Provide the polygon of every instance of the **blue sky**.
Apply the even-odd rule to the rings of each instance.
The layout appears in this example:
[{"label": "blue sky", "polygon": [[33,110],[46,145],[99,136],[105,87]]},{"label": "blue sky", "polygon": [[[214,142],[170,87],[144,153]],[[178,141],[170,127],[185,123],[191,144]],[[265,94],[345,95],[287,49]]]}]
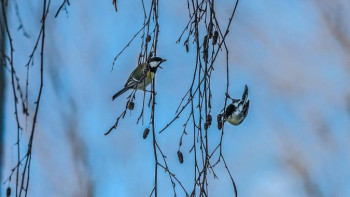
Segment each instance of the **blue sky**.
[{"label": "blue sky", "polygon": [[[246,83],[249,87],[251,104],[249,113],[245,121],[238,128],[226,124],[223,150],[226,160],[238,186],[240,196],[310,196],[305,188],[302,170],[306,171],[310,178],[325,196],[350,196],[350,190],[346,184],[350,181],[349,100],[349,50],[339,36],[339,31],[349,32],[350,25],[345,22],[339,26],[338,22],[350,15],[342,10],[349,9],[349,2],[338,0],[334,2],[338,7],[327,1],[303,1],[271,0],[261,1],[245,0],[240,3],[228,37],[228,44],[230,51],[230,95],[239,98]],[[47,28],[45,71],[45,83],[34,146],[30,196],[83,196],[89,187],[85,180],[92,180],[95,196],[146,196],[152,191],[154,163],[151,137],[143,141],[142,133],[146,125],[135,124],[140,110],[142,92],[137,95],[136,107],[109,136],[102,135],[114,122],[115,118],[125,108],[126,94],[112,103],[111,96],[123,86],[129,74],[135,68],[141,40],[137,39],[119,58],[112,73],[111,68],[114,57],[142,25],[143,20],[141,2],[134,0],[127,1],[119,0],[119,12],[115,12],[110,1],[102,2],[88,0],[72,2],[67,14],[63,12],[55,20],[54,15],[59,2],[52,2]],[[172,119],[177,106],[190,84],[195,60],[194,46],[187,54],[182,44],[175,43],[188,20],[186,1],[160,1],[160,30],[158,55],[168,60],[157,74],[157,91],[156,128],[160,129]],[[18,22],[11,7],[10,19],[15,45],[15,64],[24,84],[25,71],[24,67],[38,32],[41,6],[38,2],[17,0],[25,27],[31,38],[27,39],[16,29]],[[185,136],[183,149],[185,162],[181,166],[177,160],[176,153],[184,119],[180,118],[170,129],[158,136],[159,143],[168,157],[169,166],[189,191],[192,186],[192,155],[188,153],[192,138]],[[15,162],[15,124],[12,94],[8,85],[5,122],[5,166],[3,176],[7,176]],[[219,54],[212,80],[214,114],[218,113],[223,105],[225,88],[225,57]],[[217,166],[218,180],[210,179],[210,195],[215,196],[232,196],[232,188],[223,166]],[[216,7],[219,18],[226,22],[234,5],[233,1],[216,1]],[[30,101],[34,102],[38,84],[37,78],[39,58],[35,57],[35,64],[30,70],[31,88]],[[160,196],[172,195],[171,185],[166,174],[160,171]],[[214,124],[210,130],[209,138],[214,144],[221,135]],[[23,131],[22,144],[27,140],[29,134]],[[72,135],[79,139],[72,142]],[[74,154],[77,147],[83,149]],[[149,117],[149,108],[145,117]],[[344,38],[350,40],[346,33]]]}]

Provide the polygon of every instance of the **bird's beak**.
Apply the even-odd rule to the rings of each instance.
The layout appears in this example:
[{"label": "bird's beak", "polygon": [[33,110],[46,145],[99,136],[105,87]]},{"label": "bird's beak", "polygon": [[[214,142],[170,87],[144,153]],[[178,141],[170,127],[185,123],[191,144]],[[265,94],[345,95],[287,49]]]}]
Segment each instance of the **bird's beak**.
[{"label": "bird's beak", "polygon": [[[162,59],[161,63],[166,62],[164,61],[168,61],[166,59]],[[162,69],[164,69],[159,65],[158,67]]]}]

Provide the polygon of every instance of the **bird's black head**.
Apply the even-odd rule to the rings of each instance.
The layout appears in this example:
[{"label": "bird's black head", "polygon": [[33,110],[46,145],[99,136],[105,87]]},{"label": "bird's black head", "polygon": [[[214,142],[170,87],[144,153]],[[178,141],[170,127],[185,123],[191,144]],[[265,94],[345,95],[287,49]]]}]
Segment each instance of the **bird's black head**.
[{"label": "bird's black head", "polygon": [[159,66],[161,65],[160,64],[166,61],[166,59],[163,59],[159,57],[153,57],[148,60],[148,64],[151,70],[151,71],[156,72],[156,71],[158,67],[163,68]]}]

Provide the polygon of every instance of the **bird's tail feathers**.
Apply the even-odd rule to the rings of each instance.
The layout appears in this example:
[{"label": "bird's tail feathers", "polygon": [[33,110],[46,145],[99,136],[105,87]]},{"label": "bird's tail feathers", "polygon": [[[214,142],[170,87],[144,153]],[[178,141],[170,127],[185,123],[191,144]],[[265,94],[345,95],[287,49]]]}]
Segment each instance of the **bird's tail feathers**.
[{"label": "bird's tail feathers", "polygon": [[124,88],[115,94],[113,95],[112,100],[114,100],[122,94],[126,92],[128,89],[129,91],[129,87],[124,87]]},{"label": "bird's tail feathers", "polygon": [[246,101],[246,100],[248,96],[248,87],[246,84],[245,87],[244,91],[242,95],[242,100],[245,101]]}]

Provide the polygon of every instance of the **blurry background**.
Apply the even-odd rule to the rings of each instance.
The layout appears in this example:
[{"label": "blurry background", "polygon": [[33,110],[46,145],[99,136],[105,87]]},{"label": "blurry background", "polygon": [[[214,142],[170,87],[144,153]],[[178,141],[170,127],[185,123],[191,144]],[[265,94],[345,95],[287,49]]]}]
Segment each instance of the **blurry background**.
[{"label": "blurry background", "polygon": [[[293,197],[298,196],[350,196],[350,55],[350,3],[346,0],[313,0],[309,1],[267,0],[263,1],[245,0],[240,2],[228,38],[230,53],[230,95],[240,97],[245,83],[249,86],[251,104],[249,114],[240,127],[226,125],[223,149],[226,160],[238,187],[239,196]],[[47,18],[46,51],[44,87],[34,142],[29,196],[148,196],[153,187],[154,165],[151,137],[143,141],[142,133],[146,125],[135,124],[141,108],[142,93],[137,94],[136,108],[121,121],[118,129],[107,136],[102,135],[107,131],[124,108],[126,94],[112,102],[110,97],[123,86],[129,74],[136,66],[140,43],[139,38],[122,54],[111,72],[113,58],[142,26],[143,16],[141,1],[135,0],[119,0],[117,14],[110,1],[70,1],[71,5],[55,19],[54,15],[61,2],[53,1]],[[177,106],[190,84],[195,60],[195,47],[187,54],[183,45],[175,43],[188,20],[186,1],[160,1],[160,31],[158,55],[168,60],[158,72],[157,85],[156,127],[160,129],[172,119]],[[16,16],[14,1],[9,2],[8,15],[14,41],[15,66],[24,86],[26,72],[25,66],[39,31],[42,6],[42,1],[17,0],[19,10],[27,37],[18,28],[19,22]],[[179,164],[176,153],[184,119],[180,119],[165,132],[157,138],[168,158],[168,164],[188,190],[192,187],[193,155],[188,153],[192,137],[184,137],[184,164]],[[16,128],[9,72],[5,71],[6,81],[3,114],[3,164],[1,182],[5,181],[16,162]],[[217,114],[223,105],[226,84],[224,55],[220,55],[216,63],[212,83],[213,95],[213,113]],[[233,189],[223,166],[219,166],[216,171],[220,179],[214,180],[210,174],[210,196],[233,196]],[[30,107],[34,107],[38,86],[39,56],[35,56],[35,64],[30,71]],[[225,24],[233,8],[234,1],[216,1],[216,12]],[[168,176],[160,169],[159,196],[172,196],[172,190]],[[216,141],[220,135],[215,123],[210,130],[210,140]],[[26,147],[29,133],[22,132],[22,147]],[[1,184],[3,196],[8,183]]]}]

